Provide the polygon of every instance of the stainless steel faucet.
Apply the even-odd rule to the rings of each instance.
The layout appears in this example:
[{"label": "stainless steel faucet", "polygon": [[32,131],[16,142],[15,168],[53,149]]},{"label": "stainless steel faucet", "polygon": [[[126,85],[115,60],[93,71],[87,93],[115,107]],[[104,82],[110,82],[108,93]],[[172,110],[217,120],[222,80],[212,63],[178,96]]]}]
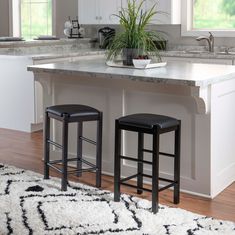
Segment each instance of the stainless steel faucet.
[{"label": "stainless steel faucet", "polygon": [[208,42],[209,48],[209,52],[214,52],[214,37],[211,32],[208,33],[211,35],[207,36],[200,36],[196,38],[197,41],[206,40]]}]

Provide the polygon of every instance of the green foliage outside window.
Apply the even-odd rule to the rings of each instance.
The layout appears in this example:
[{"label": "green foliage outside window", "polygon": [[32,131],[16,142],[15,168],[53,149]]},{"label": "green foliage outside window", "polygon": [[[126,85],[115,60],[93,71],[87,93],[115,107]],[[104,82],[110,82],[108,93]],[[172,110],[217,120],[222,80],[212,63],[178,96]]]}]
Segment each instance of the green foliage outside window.
[{"label": "green foliage outside window", "polygon": [[21,36],[25,38],[26,39],[32,39],[40,35],[52,35],[52,0],[21,0]]},{"label": "green foliage outside window", "polygon": [[196,29],[235,29],[235,0],[194,0],[193,15],[193,28]]}]

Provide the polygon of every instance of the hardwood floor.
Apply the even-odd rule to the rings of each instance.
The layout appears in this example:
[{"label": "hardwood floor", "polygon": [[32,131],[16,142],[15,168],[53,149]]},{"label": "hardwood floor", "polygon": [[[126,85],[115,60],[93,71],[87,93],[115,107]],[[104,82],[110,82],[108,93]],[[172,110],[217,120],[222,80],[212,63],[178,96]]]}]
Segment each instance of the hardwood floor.
[{"label": "hardwood floor", "polygon": [[[0,129],[0,163],[7,164],[41,173],[43,172],[42,153],[43,152],[42,145],[42,132],[32,133],[32,134],[15,131],[4,129]],[[177,207],[185,209],[189,211],[214,217],[220,219],[235,221],[235,182],[231,185],[215,198],[213,200],[191,195],[185,193],[181,193],[181,203]],[[95,182],[94,174],[90,173],[85,173],[81,179],[71,175],[70,180],[79,181],[91,185]],[[166,205],[175,206],[172,202],[172,192],[168,190],[160,193],[160,203]],[[109,176],[102,176],[102,188],[108,190],[113,190],[113,178]],[[135,194],[134,189],[130,189],[122,186],[122,192],[130,194]],[[140,197],[151,200],[150,193],[146,192]],[[53,172],[54,177],[58,175]]]}]

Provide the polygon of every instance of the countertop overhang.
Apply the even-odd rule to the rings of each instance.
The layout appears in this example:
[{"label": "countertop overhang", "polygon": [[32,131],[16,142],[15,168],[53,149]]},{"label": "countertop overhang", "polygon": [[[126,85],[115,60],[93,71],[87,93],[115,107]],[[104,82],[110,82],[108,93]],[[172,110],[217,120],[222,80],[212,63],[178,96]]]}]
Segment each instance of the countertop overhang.
[{"label": "countertop overhang", "polygon": [[80,61],[60,63],[37,65],[32,66],[28,66],[28,71],[31,71],[35,73],[41,73],[58,74],[79,76],[80,75],[94,77],[100,77],[112,79],[127,79],[135,81],[139,81],[157,83],[176,85],[192,86],[197,87],[205,87],[212,84],[231,79],[235,79],[235,66],[229,65],[205,64],[181,62],[176,61],[172,62],[168,62],[165,67],[155,68],[142,70],[138,69],[126,68],[116,68],[107,66],[104,59],[98,58],[100,59],[92,59]]}]

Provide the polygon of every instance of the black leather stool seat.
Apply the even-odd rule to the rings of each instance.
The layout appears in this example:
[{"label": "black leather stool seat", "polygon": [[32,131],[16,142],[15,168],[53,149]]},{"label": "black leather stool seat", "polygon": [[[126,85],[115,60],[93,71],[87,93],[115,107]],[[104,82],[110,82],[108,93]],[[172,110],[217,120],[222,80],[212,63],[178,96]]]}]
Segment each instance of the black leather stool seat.
[{"label": "black leather stool seat", "polygon": [[[102,158],[102,116],[102,112],[92,107],[84,105],[78,104],[64,104],[62,105],[56,105],[47,107],[45,111],[44,133],[44,179],[49,179],[49,169],[50,167],[57,171],[61,173],[62,177],[61,186],[61,191],[67,191],[68,178],[68,174],[76,173],[78,176],[82,176],[83,172],[96,172],[96,187],[101,187]],[[77,156],[73,157],[69,156],[68,148],[69,134],[69,123],[77,123]],[[52,140],[50,137],[51,132],[50,129],[51,124],[50,123],[51,119],[61,122],[62,133],[62,137],[61,144]],[[92,163],[83,158],[83,141],[96,146],[96,164]],[[92,121],[97,123],[96,130],[96,141],[90,139],[83,136],[83,123],[87,122]],[[62,159],[50,160],[50,145],[56,146],[59,149],[61,149]],[[68,163],[73,161],[77,162],[76,170],[68,170]],[[82,167],[84,163],[87,167]],[[61,163],[60,167],[57,165]]]},{"label": "black leather stool seat", "polygon": [[168,128],[170,127],[179,125],[179,121],[176,119],[171,117],[160,115],[144,113],[138,113],[140,114],[135,114],[122,117],[118,119],[120,125],[125,125],[138,127],[143,128],[151,129],[155,126],[157,126],[161,129]]},{"label": "black leather stool seat", "polygon": [[74,117],[74,118],[78,117],[89,116],[96,116],[100,114],[100,112],[96,109],[92,107],[84,105],[71,104],[67,104],[65,105],[57,105],[49,107],[45,110],[48,112],[61,117],[66,114],[70,117]]},{"label": "black leather stool seat", "polygon": [[[115,121],[115,155],[114,178],[114,201],[116,202],[120,201],[121,192],[120,191],[120,186],[123,185],[137,189],[137,193],[140,194],[144,191],[152,192],[152,213],[158,213],[159,192],[169,188],[174,187],[173,195],[174,203],[178,205],[180,198],[180,149],[181,127],[181,120],[178,120],[172,117],[148,113],[138,113],[121,117]],[[138,142],[137,151],[137,158],[132,156],[128,156],[122,153],[123,145],[122,131],[131,131],[137,133]],[[174,161],[173,179],[165,178],[161,177],[159,173],[159,160],[160,156],[166,156],[172,158]],[[160,151],[160,135],[169,132],[174,132],[174,152],[172,153]],[[123,159],[137,163],[137,170],[136,174],[133,174],[126,177],[121,177],[121,169],[124,164]],[[144,138],[145,134],[152,135],[152,148],[150,149],[145,147],[145,142]],[[143,182],[144,177],[152,179],[152,189],[145,188]],[[149,164],[152,168],[151,175],[145,173],[144,165]],[[144,153],[152,154],[152,158],[145,160]],[[138,178],[136,184],[130,183],[128,181],[135,178]],[[161,180],[167,184],[159,188]]]}]

